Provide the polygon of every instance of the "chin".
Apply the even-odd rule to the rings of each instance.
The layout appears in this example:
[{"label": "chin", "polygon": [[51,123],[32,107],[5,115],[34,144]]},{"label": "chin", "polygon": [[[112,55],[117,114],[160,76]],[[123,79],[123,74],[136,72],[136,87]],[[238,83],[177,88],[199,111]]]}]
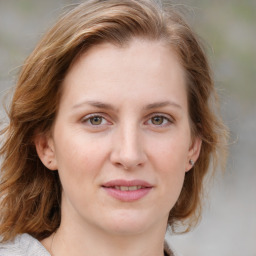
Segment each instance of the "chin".
[{"label": "chin", "polygon": [[125,210],[124,210],[114,213],[105,223],[107,227],[105,228],[110,232],[117,235],[134,235],[139,234],[145,232],[150,229],[154,222],[154,216],[152,215],[151,217],[144,213],[135,211]]}]

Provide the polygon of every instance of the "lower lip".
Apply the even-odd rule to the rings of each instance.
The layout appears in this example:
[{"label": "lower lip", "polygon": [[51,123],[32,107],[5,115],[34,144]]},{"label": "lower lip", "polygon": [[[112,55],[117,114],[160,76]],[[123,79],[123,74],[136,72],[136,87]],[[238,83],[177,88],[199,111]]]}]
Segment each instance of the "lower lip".
[{"label": "lower lip", "polygon": [[150,192],[152,188],[144,188],[136,190],[130,191],[124,191],[113,188],[103,187],[108,194],[116,199],[117,199],[124,202],[130,202],[138,200],[144,197]]}]

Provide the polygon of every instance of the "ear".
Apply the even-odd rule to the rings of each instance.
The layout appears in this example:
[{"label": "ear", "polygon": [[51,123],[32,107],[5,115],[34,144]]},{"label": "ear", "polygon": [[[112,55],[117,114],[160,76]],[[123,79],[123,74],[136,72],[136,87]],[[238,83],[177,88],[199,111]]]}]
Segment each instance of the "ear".
[{"label": "ear", "polygon": [[46,167],[51,170],[57,170],[57,164],[54,146],[53,140],[51,137],[44,134],[39,134],[35,137],[34,141],[37,153],[41,161],[45,166]]},{"label": "ear", "polygon": [[192,169],[192,168],[196,162],[200,154],[201,147],[202,141],[199,137],[195,137],[197,138],[194,138],[191,145],[188,153],[188,157],[186,167],[186,172]]}]

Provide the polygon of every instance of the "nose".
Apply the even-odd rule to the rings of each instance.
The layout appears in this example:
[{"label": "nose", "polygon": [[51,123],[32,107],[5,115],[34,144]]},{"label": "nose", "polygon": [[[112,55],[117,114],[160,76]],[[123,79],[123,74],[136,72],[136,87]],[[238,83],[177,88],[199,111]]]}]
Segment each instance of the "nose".
[{"label": "nose", "polygon": [[147,159],[146,153],[144,149],[144,145],[142,137],[138,128],[134,125],[128,125],[119,128],[116,132],[115,136],[113,138],[113,145],[110,157],[111,162],[116,166],[126,169],[126,170],[144,166]]}]

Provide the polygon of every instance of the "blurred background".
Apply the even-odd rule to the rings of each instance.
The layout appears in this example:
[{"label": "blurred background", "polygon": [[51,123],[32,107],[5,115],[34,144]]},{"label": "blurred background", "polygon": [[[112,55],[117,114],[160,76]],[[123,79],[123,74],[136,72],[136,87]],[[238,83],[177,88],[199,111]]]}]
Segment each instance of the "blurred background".
[{"label": "blurred background", "polygon": [[[231,132],[230,153],[226,172],[217,174],[215,180],[209,185],[202,221],[195,230],[185,235],[168,235],[168,239],[174,248],[184,256],[256,256],[256,28],[256,0],[174,0],[173,2],[184,14],[191,25],[202,38],[205,43],[215,75],[216,86],[221,99],[223,117]],[[33,49],[39,39],[46,30],[56,19],[59,14],[63,12],[63,7],[83,1],[61,0],[0,0],[0,97],[2,101],[7,90],[15,84],[17,74],[24,60]],[[1,116],[5,115],[2,107],[0,107]]]}]

